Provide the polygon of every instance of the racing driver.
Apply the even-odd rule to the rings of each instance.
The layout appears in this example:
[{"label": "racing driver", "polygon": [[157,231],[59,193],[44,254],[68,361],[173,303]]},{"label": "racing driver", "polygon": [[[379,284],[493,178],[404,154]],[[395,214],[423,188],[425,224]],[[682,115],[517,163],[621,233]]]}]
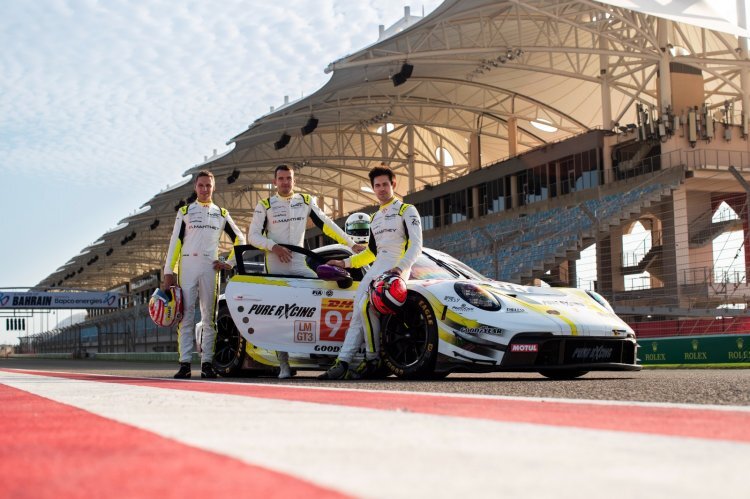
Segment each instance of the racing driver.
[{"label": "racing driver", "polygon": [[[308,217],[326,235],[338,242],[352,248],[356,252],[364,250],[365,245],[357,244],[317,206],[313,197],[308,194],[294,193],[295,181],[294,172],[287,164],[281,164],[275,168],[273,183],[277,190],[275,196],[258,201],[248,233],[248,242],[258,248],[266,251],[265,260],[266,272],[270,274],[280,274],[314,278],[318,276],[306,263],[304,255],[289,250],[280,244],[303,246]],[[288,360],[288,352],[277,352],[280,368],[279,378],[284,379],[292,376]]]},{"label": "racing driver", "polygon": [[[394,196],[395,181],[394,174],[390,168],[382,165],[372,169],[369,173],[370,183],[381,206],[371,219],[370,236],[367,249],[344,260],[329,260],[327,264],[345,268],[358,268],[375,261],[365,275],[355,294],[353,316],[342,347],[334,364],[319,379],[357,379],[369,377],[376,371],[379,365],[380,341],[380,316],[370,304],[368,290],[373,279],[385,273],[392,273],[408,279],[411,268],[422,251],[422,232],[420,215],[413,205],[405,204]],[[349,367],[355,354],[365,343],[365,360],[353,370]]]},{"label": "racing driver", "polygon": [[245,244],[245,239],[226,209],[213,205],[212,198],[215,187],[214,176],[210,171],[201,170],[194,179],[194,189],[197,196],[196,201],[179,208],[167,253],[162,289],[167,290],[175,283],[174,269],[178,267],[178,285],[182,288],[184,306],[183,317],[178,327],[178,344],[180,368],[173,378],[186,379],[191,378],[191,360],[195,345],[195,301],[199,299],[201,318],[203,325],[201,364],[201,378],[217,378],[212,365],[216,334],[215,322],[219,285],[219,271],[231,269],[233,265],[234,253],[230,253],[228,262],[223,262],[218,259],[219,242],[222,232],[226,233],[234,245]]}]

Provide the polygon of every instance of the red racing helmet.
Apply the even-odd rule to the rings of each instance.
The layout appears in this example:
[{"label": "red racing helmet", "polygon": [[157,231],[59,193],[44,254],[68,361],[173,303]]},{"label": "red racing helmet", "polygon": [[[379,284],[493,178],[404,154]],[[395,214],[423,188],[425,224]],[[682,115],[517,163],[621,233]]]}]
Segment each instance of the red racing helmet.
[{"label": "red racing helmet", "polygon": [[152,295],[149,301],[149,314],[154,323],[158,326],[165,327],[170,327],[181,320],[183,315],[183,311],[182,292],[180,286],[171,286],[167,292],[157,288]]},{"label": "red racing helmet", "polygon": [[369,288],[370,302],[377,311],[382,314],[395,314],[399,308],[403,306],[406,300],[407,294],[407,287],[405,282],[400,276],[390,273],[386,273],[373,280]]}]

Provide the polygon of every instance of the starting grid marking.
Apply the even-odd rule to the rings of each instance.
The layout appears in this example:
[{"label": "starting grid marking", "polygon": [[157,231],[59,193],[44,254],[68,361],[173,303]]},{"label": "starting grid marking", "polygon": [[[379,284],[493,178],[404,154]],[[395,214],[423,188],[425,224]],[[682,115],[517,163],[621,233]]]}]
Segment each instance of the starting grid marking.
[{"label": "starting grid marking", "polygon": [[[208,453],[247,469],[246,476],[288,476],[288,482],[266,487],[294,496],[293,487],[307,487],[306,495],[336,495],[340,493],[368,497],[454,497],[460,493],[484,497],[497,495],[547,497],[595,497],[605,491],[611,497],[623,497],[676,494],[697,498],[720,489],[742,488],[750,454],[750,411],[739,408],[535,400],[412,393],[132,378],[77,374],[0,370],[0,385],[78,410],[73,419],[94,415],[116,425],[127,425],[139,431],[133,442],[170,441],[192,452]],[[149,487],[146,496],[165,496]],[[1,461],[13,463],[12,454]],[[158,478],[159,467],[150,470]],[[171,459],[167,454],[155,462]]]}]

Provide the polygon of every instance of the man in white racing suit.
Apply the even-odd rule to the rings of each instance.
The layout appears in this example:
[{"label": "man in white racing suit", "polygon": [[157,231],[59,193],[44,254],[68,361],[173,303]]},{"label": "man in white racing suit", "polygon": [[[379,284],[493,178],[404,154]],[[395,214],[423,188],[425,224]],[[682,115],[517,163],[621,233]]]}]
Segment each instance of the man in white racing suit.
[{"label": "man in white racing suit", "polygon": [[[276,194],[269,198],[260,200],[257,205],[248,232],[248,242],[254,246],[265,251],[265,262],[266,272],[270,274],[280,274],[305,277],[317,277],[316,273],[307,265],[304,254],[293,252],[280,244],[287,244],[303,247],[308,217],[326,235],[338,242],[359,251],[364,250],[364,245],[357,244],[317,206],[313,197],[307,194],[294,192],[295,181],[294,172],[287,164],[276,166],[273,183],[277,190]],[[291,378],[291,371],[288,361],[288,352],[277,352],[280,368],[279,378]]]},{"label": "man in white racing suit", "polygon": [[173,377],[186,380],[191,377],[191,360],[195,345],[195,303],[198,298],[203,327],[201,363],[201,378],[216,378],[212,364],[216,334],[215,318],[219,289],[219,271],[231,269],[233,265],[234,253],[230,253],[228,262],[221,262],[218,257],[219,242],[222,232],[226,233],[234,245],[245,244],[245,238],[232,219],[228,211],[213,204],[212,197],[215,187],[213,174],[205,169],[197,174],[194,183],[197,200],[179,209],[168,248],[162,286],[165,290],[175,284],[174,269],[178,268],[177,284],[181,287],[183,296],[183,317],[178,327],[178,344],[180,369]]},{"label": "man in white racing suit", "polygon": [[[395,179],[391,169],[383,166],[372,168],[369,174],[371,184],[380,204],[378,211],[372,217],[370,228],[370,237],[367,250],[343,260],[330,260],[327,264],[346,268],[351,267],[358,268],[375,261],[364,277],[355,294],[353,315],[342,347],[333,366],[318,379],[359,379],[372,374],[378,368],[380,349],[380,316],[370,304],[368,289],[373,279],[387,272],[399,275],[405,279],[409,278],[411,268],[422,251],[422,233],[420,216],[415,207],[405,203],[394,197]],[[353,370],[349,366],[360,347],[365,346],[365,360]]]}]

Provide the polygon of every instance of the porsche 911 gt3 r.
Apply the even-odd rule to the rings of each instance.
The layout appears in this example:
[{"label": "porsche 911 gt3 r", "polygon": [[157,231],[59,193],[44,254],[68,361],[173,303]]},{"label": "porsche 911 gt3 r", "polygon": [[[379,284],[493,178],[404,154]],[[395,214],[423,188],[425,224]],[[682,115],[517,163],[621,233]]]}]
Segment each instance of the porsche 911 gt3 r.
[{"label": "porsche 911 gt3 r", "polygon": [[[490,280],[447,254],[425,248],[408,277],[408,300],[398,314],[383,317],[381,332],[382,361],[388,372],[404,378],[437,378],[456,372],[533,371],[554,379],[572,379],[594,370],[638,370],[634,332],[598,294],[577,289],[524,286]],[[277,364],[275,350],[288,351],[292,368],[321,370],[330,366],[341,346],[352,315],[354,295],[364,270],[352,269],[352,279],[337,282],[318,279],[243,272],[230,280],[220,304],[215,365],[220,372],[230,375],[246,370],[253,372],[273,371]],[[319,248],[307,261],[313,268],[328,259],[346,257],[351,251],[340,244]]]}]

